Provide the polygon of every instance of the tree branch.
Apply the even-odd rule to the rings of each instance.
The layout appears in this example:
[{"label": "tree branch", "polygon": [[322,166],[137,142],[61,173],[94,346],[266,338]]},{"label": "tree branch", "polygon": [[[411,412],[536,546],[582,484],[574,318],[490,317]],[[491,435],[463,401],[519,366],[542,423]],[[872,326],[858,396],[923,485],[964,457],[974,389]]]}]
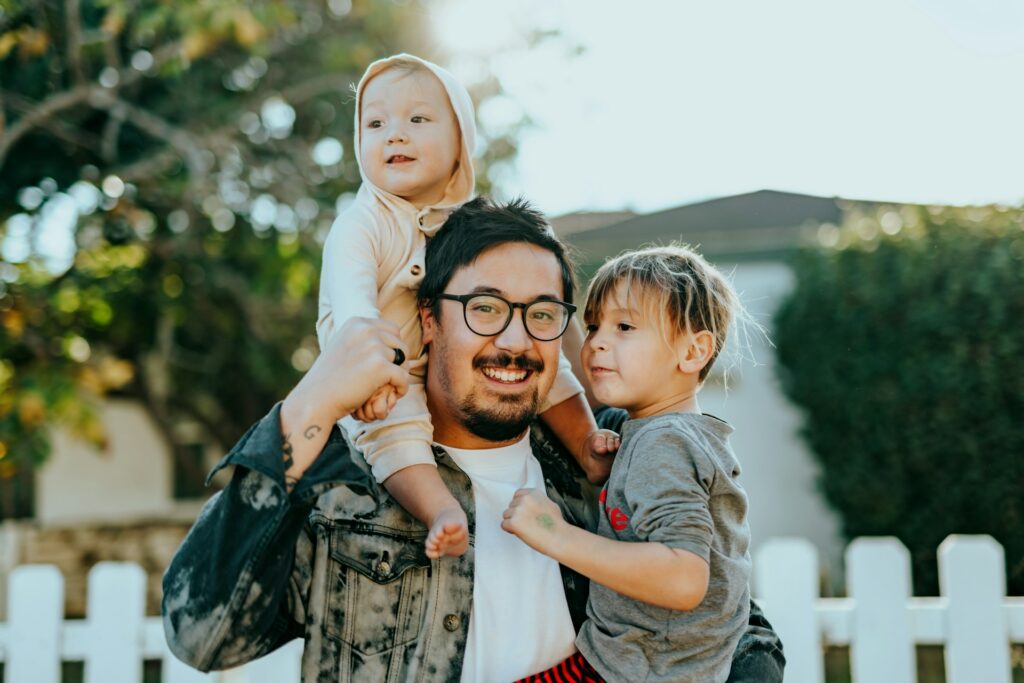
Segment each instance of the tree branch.
[{"label": "tree branch", "polygon": [[79,85],[83,84],[86,80],[81,58],[81,21],[80,0],[65,0],[65,18],[67,37],[67,56],[74,82]]},{"label": "tree branch", "polygon": [[59,113],[87,101],[94,90],[99,90],[95,86],[81,85],[70,90],[57,93],[44,100],[31,111],[20,118],[0,140],[0,168],[2,168],[7,155],[16,142],[27,133]]}]

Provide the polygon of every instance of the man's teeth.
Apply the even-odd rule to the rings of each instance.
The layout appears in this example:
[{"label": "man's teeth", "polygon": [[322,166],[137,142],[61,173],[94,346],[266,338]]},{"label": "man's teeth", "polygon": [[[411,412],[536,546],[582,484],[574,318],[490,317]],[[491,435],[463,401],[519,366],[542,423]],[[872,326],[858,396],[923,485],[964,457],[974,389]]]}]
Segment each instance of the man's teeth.
[{"label": "man's teeth", "polygon": [[483,368],[483,373],[490,378],[505,382],[518,382],[524,380],[528,373],[524,370],[504,370],[492,368]]}]

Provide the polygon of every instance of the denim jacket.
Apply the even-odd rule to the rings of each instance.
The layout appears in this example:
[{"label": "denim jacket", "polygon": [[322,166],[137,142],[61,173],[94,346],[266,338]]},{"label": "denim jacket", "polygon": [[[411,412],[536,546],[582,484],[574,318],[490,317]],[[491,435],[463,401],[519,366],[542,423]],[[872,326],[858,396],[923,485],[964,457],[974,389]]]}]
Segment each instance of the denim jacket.
[{"label": "denim jacket", "polygon": [[[209,476],[229,465],[236,466],[229,485],[209,499],[164,575],[163,619],[166,637],[173,654],[201,671],[233,667],[266,654],[296,637],[305,639],[301,676],[305,682],[459,681],[472,603],[474,567],[474,506],[470,481],[442,448],[434,448],[440,475],[468,515],[471,548],[464,556],[431,561],[422,550],[427,530],[376,484],[360,457],[354,457],[337,427],[323,451],[290,495],[285,489],[279,404],[244,435]],[[594,491],[555,440],[538,424],[531,431],[531,447],[543,470],[547,492],[571,524],[595,529],[598,511]],[[782,681],[783,660],[779,639],[752,604],[751,626],[737,650],[733,671],[751,671],[729,681]],[[562,566],[566,599],[576,628],[584,621],[588,580]]]}]

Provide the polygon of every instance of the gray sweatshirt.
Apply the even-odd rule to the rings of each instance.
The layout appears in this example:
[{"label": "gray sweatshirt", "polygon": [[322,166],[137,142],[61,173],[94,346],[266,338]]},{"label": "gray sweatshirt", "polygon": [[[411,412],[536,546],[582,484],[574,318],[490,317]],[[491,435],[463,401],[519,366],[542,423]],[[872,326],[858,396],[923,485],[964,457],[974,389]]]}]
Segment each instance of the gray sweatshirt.
[{"label": "gray sweatshirt", "polygon": [[611,539],[629,542],[656,542],[695,553],[710,563],[710,582],[704,601],[692,611],[676,611],[633,600],[592,582],[586,621],[576,640],[580,653],[610,682],[727,681],[733,652],[748,620],[750,564],[746,493],[737,481],[741,468],[727,440],[733,428],[717,418],[696,413],[673,413],[626,421],[622,431],[622,443],[601,498],[602,513],[596,533]]}]

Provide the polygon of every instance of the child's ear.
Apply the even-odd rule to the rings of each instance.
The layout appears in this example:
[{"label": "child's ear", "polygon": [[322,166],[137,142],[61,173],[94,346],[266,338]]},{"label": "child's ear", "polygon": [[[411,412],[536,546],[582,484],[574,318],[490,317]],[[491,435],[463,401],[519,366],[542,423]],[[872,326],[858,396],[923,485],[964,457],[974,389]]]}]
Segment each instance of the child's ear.
[{"label": "child's ear", "polygon": [[429,344],[432,340],[436,323],[431,306],[421,306],[419,309],[422,331],[422,343],[425,345]]},{"label": "child's ear", "polygon": [[715,348],[715,341],[713,336],[707,329],[691,334],[681,335],[676,344],[676,348],[679,370],[686,374],[698,374],[712,358]]}]

